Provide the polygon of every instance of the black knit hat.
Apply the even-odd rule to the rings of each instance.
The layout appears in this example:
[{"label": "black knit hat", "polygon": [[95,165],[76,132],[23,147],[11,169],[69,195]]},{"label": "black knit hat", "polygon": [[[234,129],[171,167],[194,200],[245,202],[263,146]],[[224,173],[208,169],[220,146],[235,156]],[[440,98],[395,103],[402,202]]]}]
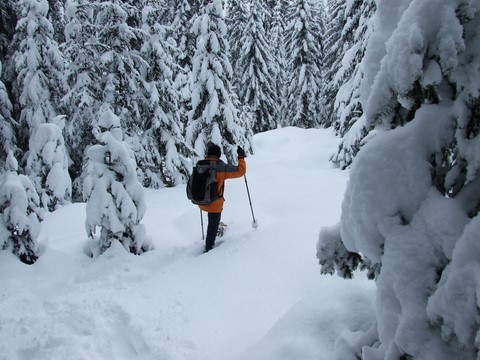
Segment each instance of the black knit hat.
[{"label": "black knit hat", "polygon": [[210,143],[208,147],[207,155],[210,156],[214,156],[218,158],[220,158],[221,154],[221,150],[219,146],[212,143]]}]

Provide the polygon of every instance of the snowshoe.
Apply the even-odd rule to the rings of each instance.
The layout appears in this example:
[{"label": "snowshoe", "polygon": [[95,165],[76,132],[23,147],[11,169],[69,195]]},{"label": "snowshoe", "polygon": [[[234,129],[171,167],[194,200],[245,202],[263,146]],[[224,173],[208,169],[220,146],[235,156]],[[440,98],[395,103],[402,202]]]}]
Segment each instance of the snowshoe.
[{"label": "snowshoe", "polygon": [[217,232],[217,236],[219,237],[223,237],[226,231],[227,227],[226,223],[220,222]]}]

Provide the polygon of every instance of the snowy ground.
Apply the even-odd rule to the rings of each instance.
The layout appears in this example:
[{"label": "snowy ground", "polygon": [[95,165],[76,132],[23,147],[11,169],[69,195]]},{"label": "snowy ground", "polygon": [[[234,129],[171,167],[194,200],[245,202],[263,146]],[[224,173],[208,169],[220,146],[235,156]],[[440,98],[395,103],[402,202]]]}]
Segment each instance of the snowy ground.
[{"label": "snowy ground", "polygon": [[84,204],[73,204],[49,215],[44,223],[41,238],[44,253],[33,266],[22,265],[10,254],[0,251],[0,359],[16,360],[45,359],[77,359],[234,360],[334,359],[334,343],[340,335],[368,327],[373,318],[375,285],[360,274],[350,281],[322,275],[315,256],[318,233],[321,227],[337,224],[348,173],[333,169],[328,160],[338,141],[329,130],[308,130],[285,128],[257,135],[254,142],[256,154],[247,159],[247,176],[255,213],[260,226],[256,230],[251,227],[252,219],[243,178],[226,182],[226,204],[222,220],[228,224],[225,242],[207,254],[202,254],[200,213],[186,198],[184,186],[170,189],[147,190],[147,212],[143,222],[157,249],[137,258],[116,245],[94,261],[83,254],[86,241]]}]

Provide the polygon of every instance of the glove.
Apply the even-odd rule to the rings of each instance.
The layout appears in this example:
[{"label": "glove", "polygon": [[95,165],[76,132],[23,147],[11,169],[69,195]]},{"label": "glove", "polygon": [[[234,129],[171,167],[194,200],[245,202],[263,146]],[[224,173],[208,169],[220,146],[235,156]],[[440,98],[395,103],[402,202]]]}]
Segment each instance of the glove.
[{"label": "glove", "polygon": [[239,146],[237,148],[237,153],[239,157],[243,157],[244,158],[246,157],[246,153],[245,153],[244,149]]}]

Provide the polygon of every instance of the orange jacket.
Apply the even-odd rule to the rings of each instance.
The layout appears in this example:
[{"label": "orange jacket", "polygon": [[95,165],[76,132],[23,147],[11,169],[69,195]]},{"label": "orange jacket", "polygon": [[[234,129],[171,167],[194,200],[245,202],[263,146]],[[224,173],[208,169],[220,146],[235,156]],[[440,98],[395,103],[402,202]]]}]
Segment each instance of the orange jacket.
[{"label": "orange jacket", "polygon": [[224,192],[224,183],[226,179],[237,178],[244,176],[246,172],[246,160],[242,157],[238,157],[238,166],[233,165],[224,163],[223,161],[214,156],[209,156],[204,160],[216,161],[217,165],[216,180],[217,180],[218,188],[219,199],[208,205],[199,205],[200,209],[207,212],[212,213],[218,213],[222,212],[223,208],[224,200],[223,196]]}]

